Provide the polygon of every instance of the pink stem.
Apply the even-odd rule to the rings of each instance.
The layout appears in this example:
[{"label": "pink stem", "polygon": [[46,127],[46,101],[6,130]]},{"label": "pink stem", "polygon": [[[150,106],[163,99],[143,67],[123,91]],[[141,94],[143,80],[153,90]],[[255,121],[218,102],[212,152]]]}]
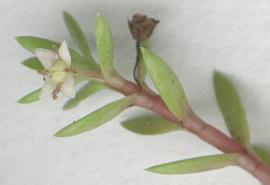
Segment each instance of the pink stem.
[{"label": "pink stem", "polygon": [[126,95],[134,94],[135,93],[140,94],[140,98],[138,98],[135,104],[138,106],[148,109],[158,114],[182,127],[187,130],[193,133],[206,142],[210,144],[225,153],[239,153],[242,157],[239,161],[239,166],[246,170],[258,179],[264,185],[270,185],[270,167],[263,163],[256,155],[251,152],[245,147],[239,143],[234,139],[226,135],[217,129],[202,120],[194,113],[190,109],[189,115],[187,120],[179,121],[169,110],[161,98],[157,95],[150,94],[146,92],[139,86],[126,80],[121,89],[117,89],[121,92]]},{"label": "pink stem", "polygon": [[254,153],[250,151],[244,146],[239,143],[234,139],[226,135],[217,129],[202,120],[190,109],[188,119],[184,120],[179,120],[170,112],[168,108],[160,97],[153,92],[147,92],[140,86],[132,82],[126,80],[117,75],[117,78],[112,79],[111,82],[106,82],[107,85],[113,89],[125,95],[137,94],[138,96],[135,102],[135,105],[148,109],[158,114],[182,127],[188,131],[193,133],[206,142],[215,147],[221,151],[225,153],[238,153],[241,157],[239,158],[238,165],[250,173],[254,176],[264,185],[270,185],[270,167],[263,163]]}]

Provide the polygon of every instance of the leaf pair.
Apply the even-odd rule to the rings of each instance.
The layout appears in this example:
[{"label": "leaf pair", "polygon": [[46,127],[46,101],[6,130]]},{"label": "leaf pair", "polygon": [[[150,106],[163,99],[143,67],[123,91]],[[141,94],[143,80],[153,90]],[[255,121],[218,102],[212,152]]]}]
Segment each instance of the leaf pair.
[{"label": "leaf pair", "polygon": [[[144,63],[150,76],[161,96],[164,101],[172,113],[180,120],[186,116],[187,112],[187,104],[185,96],[184,91],[174,72],[170,68],[163,60],[148,49],[142,48],[141,50]],[[110,78],[115,72],[113,65],[113,49],[112,36],[110,28],[107,22],[104,17],[98,14],[96,22],[96,37],[97,49],[99,57],[100,66],[105,80]]]},{"label": "leaf pair", "polygon": [[[187,107],[186,99],[184,93],[184,91],[181,85],[176,76],[167,64],[159,57],[152,52],[147,49],[142,48],[143,58],[148,72],[155,86],[159,92],[162,98],[168,107],[175,116],[179,119],[181,119],[185,116]],[[216,95],[220,108],[226,122],[228,128],[231,134],[234,138],[240,142],[245,145],[249,145],[249,131],[247,118],[239,96],[236,89],[226,76],[218,72],[214,72],[214,83]]]},{"label": "leaf pair", "polygon": [[[248,146],[250,145],[250,141],[248,123],[244,109],[237,91],[232,82],[223,74],[219,72],[214,72],[214,83],[215,91],[219,106],[221,111],[223,115],[228,129],[232,137],[244,145]],[[181,174],[198,172],[210,170],[219,168],[224,167],[230,165],[237,165],[237,161],[238,157],[236,154],[223,154],[221,155],[207,156],[196,158],[178,161],[154,166],[148,169],[149,171],[157,173],[166,174]],[[256,153],[266,164],[270,164],[270,156],[262,147],[252,146],[252,148]]]},{"label": "leaf pair", "polygon": [[[227,77],[221,73],[215,71],[214,76],[214,83],[217,100],[220,108],[225,120],[228,129],[232,137],[244,145],[249,146],[250,142],[248,123],[244,109],[236,89]],[[176,76],[164,61],[156,55],[143,47],[142,52],[147,70],[155,86],[158,90],[162,98],[168,107],[175,116],[180,120],[185,115],[186,101],[183,89]],[[219,156],[204,157],[171,163],[152,168],[151,171],[162,170],[159,172],[170,174],[172,170],[176,167],[179,173],[185,172],[189,173],[198,170],[204,170],[216,168],[216,166],[210,165],[207,164],[207,160],[211,158],[211,164],[215,164],[223,166],[223,159],[227,159],[230,161],[226,154]],[[252,148],[266,163],[269,163],[269,154],[261,148]],[[143,134],[143,127],[139,129],[133,120],[134,124],[129,123],[129,127],[137,131],[138,130]],[[199,162],[199,169],[195,164],[195,168],[188,165]],[[180,165],[184,168],[179,168]],[[205,166],[201,168],[204,164]]]},{"label": "leaf pair", "polygon": [[[96,37],[96,45],[99,58],[99,63],[105,80],[109,78],[115,71],[113,65],[113,46],[112,35],[111,30],[109,25],[103,16],[97,14],[96,21],[95,35]],[[84,34],[75,19],[69,13],[65,12],[64,13],[64,18],[65,22],[70,34],[79,47],[80,50],[86,58],[93,61],[93,58],[90,52],[90,47],[88,43]]]},{"label": "leaf pair", "polygon": [[[94,60],[91,53],[91,49],[86,37],[75,18],[70,14],[68,12],[64,12],[63,15],[65,23],[66,26],[72,38],[77,45],[78,45],[79,49],[83,55],[83,56],[92,66],[91,70],[99,70],[99,66],[97,64]],[[79,63],[75,66],[73,67],[83,70],[87,70],[91,69],[81,64],[86,64],[84,63]]]},{"label": "leaf pair", "polygon": [[[249,134],[247,122],[243,108],[239,97],[236,90],[232,84],[225,76],[220,73],[215,72],[214,77],[214,82],[215,86],[216,94],[221,110],[223,114],[226,119],[227,126],[234,137],[240,142],[245,144],[249,144]],[[224,167],[230,165],[237,165],[237,161],[238,157],[234,154],[222,154],[220,155],[206,156],[190,159],[177,161],[154,166],[147,169],[148,171],[156,173],[165,174],[181,174],[198,172],[216,169]],[[152,75],[152,79],[156,77]],[[156,73],[156,76],[161,75]],[[154,70],[154,68],[150,68],[150,69]],[[153,62],[152,62],[152,63],[159,65]]]}]

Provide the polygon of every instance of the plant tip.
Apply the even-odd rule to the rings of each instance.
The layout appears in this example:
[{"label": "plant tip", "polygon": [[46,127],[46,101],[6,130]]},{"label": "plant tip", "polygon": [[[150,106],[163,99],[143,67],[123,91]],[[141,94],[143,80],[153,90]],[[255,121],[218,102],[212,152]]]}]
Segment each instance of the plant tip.
[{"label": "plant tip", "polygon": [[214,69],[213,72],[214,75],[218,75],[222,73],[218,70]]},{"label": "plant tip", "polygon": [[66,136],[62,135],[61,130],[57,132],[53,135],[56,137],[64,137]]},{"label": "plant tip", "polygon": [[154,166],[146,168],[143,170],[153,173],[159,173],[155,171],[153,167]]}]

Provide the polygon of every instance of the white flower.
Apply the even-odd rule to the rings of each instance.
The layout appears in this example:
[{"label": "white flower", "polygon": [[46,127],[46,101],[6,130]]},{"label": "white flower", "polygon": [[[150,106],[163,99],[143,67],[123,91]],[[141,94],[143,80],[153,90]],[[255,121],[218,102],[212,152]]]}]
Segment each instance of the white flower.
[{"label": "white flower", "polygon": [[40,73],[43,75],[45,83],[41,91],[41,96],[43,96],[47,94],[51,94],[54,99],[56,99],[59,92],[61,92],[65,95],[73,98],[75,97],[75,93],[73,73],[71,66],[71,58],[69,50],[66,42],[64,40],[57,52],[54,52],[50,50],[42,48],[39,48],[35,49],[35,54],[40,61],[46,69]]}]

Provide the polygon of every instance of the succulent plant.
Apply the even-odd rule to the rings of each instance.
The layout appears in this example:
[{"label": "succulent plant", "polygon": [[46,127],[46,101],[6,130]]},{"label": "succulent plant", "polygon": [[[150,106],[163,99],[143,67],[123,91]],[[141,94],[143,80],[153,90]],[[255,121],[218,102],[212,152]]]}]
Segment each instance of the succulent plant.
[{"label": "succulent plant", "polygon": [[[95,31],[98,62],[92,57],[91,49],[85,35],[76,20],[71,14],[64,12],[64,20],[70,34],[74,41],[78,45],[79,51],[68,47],[65,41],[61,44],[55,41],[31,36],[20,36],[16,39],[21,46],[34,54],[32,58],[24,60],[23,65],[41,74],[45,81],[45,85],[21,98],[18,102],[25,104],[37,102],[45,91],[49,92],[55,100],[61,92],[72,97],[62,108],[69,109],[76,107],[83,100],[104,89],[109,89],[123,94],[123,98],[112,102],[79,119],[57,132],[54,136],[61,137],[74,136],[89,131],[106,123],[125,110],[133,106],[138,106],[150,110],[154,113],[129,119],[123,122],[122,126],[132,132],[145,135],[153,135],[162,134],[174,131],[190,132],[196,135],[201,139],[217,148],[221,153],[214,155],[186,159],[158,165],[147,168],[148,171],[161,174],[181,174],[198,172],[216,169],[232,165],[240,167],[252,174],[264,185],[270,185],[270,157],[266,150],[251,143],[248,122],[245,112],[236,88],[228,76],[218,71],[213,71],[213,80],[216,97],[230,135],[225,134],[204,121],[191,109],[183,88],[177,76],[167,63],[148,46],[149,38],[153,33],[159,21],[141,14],[135,14],[129,22],[129,27],[136,44],[136,63],[134,67],[134,81],[126,80],[114,67],[113,41],[110,27],[103,15],[97,14]],[[145,80],[145,75],[149,75],[157,91],[150,88]],[[88,82],[75,94],[73,86],[83,81]]]}]

